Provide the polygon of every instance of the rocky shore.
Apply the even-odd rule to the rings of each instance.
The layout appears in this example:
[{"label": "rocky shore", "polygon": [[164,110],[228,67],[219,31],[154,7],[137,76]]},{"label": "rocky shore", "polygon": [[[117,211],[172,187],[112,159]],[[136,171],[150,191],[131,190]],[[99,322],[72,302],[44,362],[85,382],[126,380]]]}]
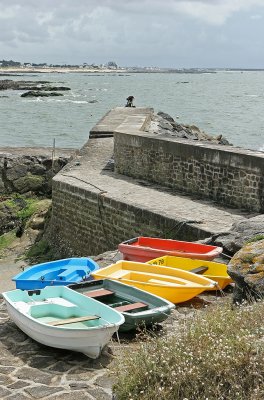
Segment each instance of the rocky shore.
[{"label": "rocky shore", "polygon": [[21,193],[19,194],[31,192],[33,193],[47,196],[51,194],[51,180],[54,175],[59,172],[78,151],[74,149],[38,148],[15,148],[5,147],[0,149],[0,194]]},{"label": "rocky shore", "polygon": [[51,86],[49,81],[15,81],[8,79],[6,80],[0,80],[0,91],[10,90],[25,91],[25,92],[21,94],[21,97],[42,97],[59,96],[63,96],[63,94],[58,92],[62,92],[72,90],[68,87],[62,86]]},{"label": "rocky shore", "polygon": [[201,130],[196,126],[192,125],[186,125],[177,123],[169,114],[160,111],[156,114],[153,114],[150,124],[146,130],[146,131],[155,135],[170,137],[180,138],[197,141],[212,142],[210,143],[225,145],[232,145],[222,134],[215,136],[210,135],[205,132]]}]

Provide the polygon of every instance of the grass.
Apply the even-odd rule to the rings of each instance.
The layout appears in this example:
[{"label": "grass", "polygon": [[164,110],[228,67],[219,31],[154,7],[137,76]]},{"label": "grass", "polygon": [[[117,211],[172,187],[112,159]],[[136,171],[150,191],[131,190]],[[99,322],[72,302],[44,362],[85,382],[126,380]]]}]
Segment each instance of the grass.
[{"label": "grass", "polygon": [[217,305],[211,306],[183,323],[173,332],[173,336],[168,335],[162,338],[149,338],[146,342],[141,343],[138,352],[134,349],[128,350],[116,361],[115,370],[116,382],[113,390],[119,400],[252,400],[259,400],[264,398],[264,327],[263,323],[264,305],[263,301],[254,304],[232,308],[228,301],[222,302]]},{"label": "grass", "polygon": [[15,232],[14,230],[0,236],[0,255],[2,254],[3,250],[4,250],[9,247],[16,238]]}]

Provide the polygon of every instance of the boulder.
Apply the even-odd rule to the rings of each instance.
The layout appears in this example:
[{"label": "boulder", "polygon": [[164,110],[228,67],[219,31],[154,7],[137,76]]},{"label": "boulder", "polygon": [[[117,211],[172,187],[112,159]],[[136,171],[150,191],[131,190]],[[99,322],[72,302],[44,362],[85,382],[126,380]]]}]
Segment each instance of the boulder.
[{"label": "boulder", "polygon": [[163,119],[170,122],[174,122],[173,116],[172,118],[169,114],[168,114],[164,112],[160,111],[156,114],[159,116]]},{"label": "boulder", "polygon": [[[57,157],[52,157],[52,151],[40,149],[40,154],[34,154],[33,149],[31,154],[23,154],[24,148],[20,151],[15,151],[11,154],[6,152],[0,153],[0,194],[19,193],[33,192],[37,194],[51,195],[51,181],[54,175],[62,169],[66,165],[72,154],[72,150],[68,152],[70,154]],[[41,155],[41,151],[43,151],[44,155]],[[30,153],[31,149],[26,151]],[[59,149],[56,150],[59,154]]]},{"label": "boulder", "polygon": [[10,80],[6,79],[8,80],[0,80],[0,90],[24,90],[37,91],[41,90],[48,91],[65,91],[72,90],[68,87],[60,86],[50,86],[48,81],[16,81]]},{"label": "boulder", "polygon": [[64,94],[55,92],[39,91],[34,91],[30,90],[30,91],[24,93],[19,97],[49,97],[60,96],[64,96],[62,95]]},{"label": "boulder", "polygon": [[27,173],[25,176],[21,177],[14,181],[13,180],[14,190],[18,193],[24,193],[31,192],[40,193],[43,186],[45,182],[45,178],[42,176],[36,175],[30,174],[32,173]]},{"label": "boulder", "polygon": [[233,224],[229,232],[221,233],[211,238],[211,242],[218,246],[224,247],[224,252],[230,255],[234,255],[238,251],[251,239],[259,236],[264,235],[264,215],[262,214],[248,219],[247,218]]},{"label": "boulder", "polygon": [[156,114],[153,114],[152,119],[147,130],[148,132],[156,135],[165,136],[169,136],[179,138],[184,138],[189,140],[202,141],[210,141],[211,143],[225,145],[231,145],[226,138],[224,138],[221,134],[215,137],[204,132],[194,125],[185,125],[175,122],[173,118],[168,114],[160,111]]},{"label": "boulder", "polygon": [[235,303],[240,303],[245,300],[263,299],[264,295],[264,235],[260,235],[258,240],[246,243],[234,256],[230,261],[228,265],[228,272],[235,283],[235,287],[233,295],[233,299]]}]

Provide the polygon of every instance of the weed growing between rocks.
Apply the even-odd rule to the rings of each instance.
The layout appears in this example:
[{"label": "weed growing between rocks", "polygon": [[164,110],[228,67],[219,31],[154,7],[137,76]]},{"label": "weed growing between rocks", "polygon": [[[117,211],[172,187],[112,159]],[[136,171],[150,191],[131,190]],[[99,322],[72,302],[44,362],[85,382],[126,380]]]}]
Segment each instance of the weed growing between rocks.
[{"label": "weed growing between rocks", "polygon": [[138,351],[128,349],[116,362],[115,371],[117,379],[114,390],[118,400],[224,400],[259,400],[264,398],[264,326],[263,321],[264,301],[233,308],[226,299],[217,305],[210,307],[184,322],[172,335],[161,338],[149,338],[147,342],[141,343]]},{"label": "weed growing between rocks", "polygon": [[53,253],[52,249],[47,241],[42,239],[31,246],[31,247],[25,254],[25,258],[32,261],[33,262],[38,262],[38,263],[50,261],[56,258]]}]

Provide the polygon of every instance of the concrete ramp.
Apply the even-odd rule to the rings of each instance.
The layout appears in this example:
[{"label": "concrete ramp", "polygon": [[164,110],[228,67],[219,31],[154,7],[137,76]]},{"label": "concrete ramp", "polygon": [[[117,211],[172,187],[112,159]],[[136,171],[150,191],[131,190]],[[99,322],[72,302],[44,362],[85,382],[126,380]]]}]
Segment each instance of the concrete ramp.
[{"label": "concrete ramp", "polygon": [[154,111],[152,108],[147,108],[139,107],[141,108],[127,107],[116,107],[108,112],[90,131],[90,138],[112,137],[115,130],[117,130],[120,124],[129,124],[129,127],[133,130],[142,130],[150,120],[151,116]]}]

